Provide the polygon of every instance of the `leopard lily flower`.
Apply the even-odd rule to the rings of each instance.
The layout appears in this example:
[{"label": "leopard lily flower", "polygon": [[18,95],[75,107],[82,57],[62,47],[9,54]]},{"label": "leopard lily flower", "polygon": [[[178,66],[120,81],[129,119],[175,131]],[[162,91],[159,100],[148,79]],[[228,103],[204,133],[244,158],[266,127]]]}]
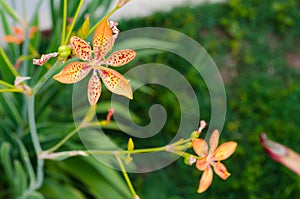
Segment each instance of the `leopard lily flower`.
[{"label": "leopard lily flower", "polygon": [[[21,28],[15,26],[14,28],[13,26],[13,34],[4,36],[3,39],[3,41],[10,43],[14,43],[18,45],[22,43],[25,39],[25,30]],[[30,28],[29,33],[29,38],[31,39],[34,35],[35,33],[38,29],[38,27],[36,26],[32,26],[34,27]]]},{"label": "leopard lily flower", "polygon": [[[78,82],[87,76],[92,70],[92,75],[89,80],[88,85],[88,99],[90,104],[93,105],[97,103],[101,93],[101,85],[100,78],[101,78],[107,89],[116,94],[124,96],[132,100],[132,90],[130,86],[129,81],[124,78],[124,76],[114,70],[107,67],[109,65],[115,67],[122,66],[134,59],[136,55],[135,51],[127,49],[115,51],[105,60],[105,57],[112,47],[119,31],[116,27],[117,23],[109,23],[107,16],[99,25],[95,31],[92,42],[93,46],[93,52],[89,43],[76,36],[71,37],[70,41],[72,49],[73,49],[77,57],[81,59],[84,62],[71,62],[59,73],[52,78],[62,83],[71,84]],[[94,54],[92,59],[92,53]],[[99,79],[98,73],[100,77]]]},{"label": "leopard lily flower", "polygon": [[215,172],[218,176],[224,180],[226,180],[230,175],[226,168],[220,161],[226,159],[233,154],[237,147],[237,143],[232,141],[224,143],[217,147],[219,142],[219,137],[220,135],[218,130],[214,130],[209,140],[209,150],[207,142],[203,139],[193,139],[193,148],[195,152],[199,157],[196,162],[196,168],[201,171],[204,171],[200,180],[199,187],[197,193],[201,193],[208,189],[212,182],[213,178],[213,172],[211,166],[212,166]]}]

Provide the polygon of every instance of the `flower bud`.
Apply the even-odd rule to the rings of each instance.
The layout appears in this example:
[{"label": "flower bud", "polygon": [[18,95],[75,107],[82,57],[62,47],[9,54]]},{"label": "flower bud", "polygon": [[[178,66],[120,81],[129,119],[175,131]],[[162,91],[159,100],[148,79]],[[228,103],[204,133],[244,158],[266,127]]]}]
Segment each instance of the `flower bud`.
[{"label": "flower bud", "polygon": [[69,46],[65,45],[62,45],[64,46],[60,46],[58,49],[58,52],[59,56],[63,58],[67,58],[71,53],[71,50]]}]

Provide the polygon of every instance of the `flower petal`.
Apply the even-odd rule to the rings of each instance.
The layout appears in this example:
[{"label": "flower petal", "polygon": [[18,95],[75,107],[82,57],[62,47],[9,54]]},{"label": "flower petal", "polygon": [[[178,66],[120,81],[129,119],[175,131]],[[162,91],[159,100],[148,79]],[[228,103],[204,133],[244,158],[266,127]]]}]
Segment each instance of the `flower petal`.
[{"label": "flower petal", "polygon": [[194,139],[192,140],[193,148],[196,154],[200,157],[206,156],[208,151],[208,146],[205,140],[201,139]]},{"label": "flower petal", "polygon": [[230,175],[230,174],[227,170],[225,166],[221,163],[219,162],[215,162],[217,163],[213,164],[214,170],[217,175],[224,180],[226,180]]},{"label": "flower petal", "polygon": [[97,103],[101,93],[101,83],[96,71],[97,70],[94,70],[92,75],[88,83],[88,98],[90,105],[93,105]]},{"label": "flower petal", "polygon": [[215,151],[217,147],[219,142],[219,138],[220,134],[218,130],[214,130],[211,135],[209,141],[209,145],[210,149],[209,150],[209,154],[211,154]]},{"label": "flower petal", "polygon": [[18,86],[23,82],[32,78],[28,76],[18,76],[15,78],[14,85],[14,86]]},{"label": "flower petal", "polygon": [[46,63],[49,59],[57,56],[59,54],[55,52],[54,53],[44,54],[42,55],[40,59],[33,59],[33,64],[41,66]]},{"label": "flower petal", "polygon": [[62,83],[69,84],[75,83],[81,80],[90,72],[91,68],[91,67],[86,64],[88,63],[80,62],[74,62],[70,63],[59,73],[52,77],[56,80]]},{"label": "flower petal", "polygon": [[211,184],[213,180],[213,172],[210,166],[203,172],[201,179],[200,180],[199,186],[197,191],[198,193],[202,193],[202,192],[206,191]]},{"label": "flower petal", "polygon": [[7,42],[8,43],[14,43],[18,45],[22,43],[24,38],[19,37],[12,35],[7,35],[3,37],[3,41]]},{"label": "flower petal", "polygon": [[17,35],[24,35],[25,37],[25,34],[24,29],[20,28],[16,26],[15,25],[12,29],[13,33]]},{"label": "flower petal", "polygon": [[29,33],[29,38],[32,38],[37,30],[38,30],[38,27],[36,26],[32,26],[34,27],[30,28]]},{"label": "flower petal", "polygon": [[99,71],[101,79],[107,88],[107,89],[116,94],[125,96],[126,97],[130,99],[134,98],[133,97],[132,90],[128,80],[124,79],[126,78],[116,71],[112,69],[104,67],[100,67]]},{"label": "flower petal", "polygon": [[198,159],[196,162],[196,168],[201,171],[206,170],[209,165],[209,164],[206,159],[207,158],[202,158],[204,159]]},{"label": "flower petal", "polygon": [[106,64],[110,65],[111,66],[116,66],[114,67],[122,66],[126,64],[135,58],[136,54],[137,53],[133,50],[125,49],[127,50],[120,50],[113,53],[106,59]]},{"label": "flower petal", "polygon": [[93,41],[94,59],[99,61],[100,60],[106,55],[111,48],[113,43],[112,32],[112,31],[109,25],[108,19],[106,16],[101,23],[100,23],[95,31],[93,39]]},{"label": "flower petal", "polygon": [[70,40],[71,45],[77,57],[83,60],[88,61],[92,60],[92,53],[91,48],[89,44],[89,43],[82,39],[76,36],[72,36]]},{"label": "flower petal", "polygon": [[286,146],[274,141],[270,140],[265,133],[263,133],[260,135],[261,141],[260,139],[261,143],[262,146],[271,158],[278,162],[282,164],[293,171],[298,175],[300,176],[300,154],[299,154]]},{"label": "flower petal", "polygon": [[213,159],[217,161],[220,161],[226,159],[233,154],[236,149],[237,145],[237,143],[232,141],[231,142],[227,142],[222,144],[217,148],[213,154]]}]

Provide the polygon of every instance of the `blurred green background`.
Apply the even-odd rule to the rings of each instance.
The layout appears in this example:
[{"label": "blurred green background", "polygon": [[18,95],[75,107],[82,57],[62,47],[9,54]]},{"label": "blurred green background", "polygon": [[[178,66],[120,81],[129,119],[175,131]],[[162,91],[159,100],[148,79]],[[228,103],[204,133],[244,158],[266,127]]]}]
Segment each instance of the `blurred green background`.
[{"label": "blurred green background", "polygon": [[[271,0],[267,1],[251,0],[230,0],[224,3],[216,4],[206,4],[195,7],[181,7],[168,12],[160,12],[147,17],[136,19],[119,21],[119,29],[123,31],[139,27],[153,26],[173,29],[183,33],[199,42],[208,52],[218,67],[226,85],[227,103],[227,111],[226,122],[221,135],[221,143],[232,140],[238,142],[238,148],[234,155],[224,162],[231,175],[226,182],[215,175],[212,186],[204,193],[200,195],[196,192],[201,174],[196,168],[185,165],[182,159],[161,170],[143,174],[130,174],[136,189],[141,198],[146,199],[154,198],[161,199],[226,198],[262,198],[267,199],[298,198],[300,194],[300,177],[281,165],[270,159],[264,152],[259,143],[259,136],[260,132],[266,132],[270,138],[286,145],[300,153],[299,136],[300,113],[300,2],[295,0]],[[45,183],[40,192],[50,198],[62,198],[66,190],[73,194],[69,198],[113,198],[108,193],[114,190],[119,198],[127,197],[126,186],[118,176],[111,179],[105,174],[109,169],[95,164],[94,160],[85,160],[81,158],[72,158],[62,162],[46,161],[46,178]],[[52,97],[46,97],[42,95],[38,98],[43,104],[37,105],[39,126],[43,147],[48,148],[58,141],[72,126],[71,106],[65,106],[71,103],[72,87],[54,84],[48,92]],[[140,118],[146,118],[142,121],[147,123],[148,113],[148,108],[154,102],[163,104],[169,114],[173,115],[163,129],[164,135],[155,137],[145,141],[137,139],[136,148],[165,145],[176,133],[177,121],[180,116],[177,110],[178,104],[173,94],[156,86],[148,86],[156,90],[149,97],[139,100],[143,93],[135,93],[135,100],[131,105],[132,112]],[[163,63],[173,67],[185,75],[195,90],[199,92],[198,96],[201,110],[201,118],[209,122],[210,116],[210,103],[208,94],[204,83],[196,72],[183,60],[173,55],[162,53],[155,56],[139,58],[133,62],[132,66],[142,63]],[[5,109],[1,108],[0,140],[9,142],[14,146],[18,144],[6,132],[16,132],[16,127],[7,125]],[[55,31],[51,37],[53,42],[46,42],[41,38],[40,53],[54,45],[59,35]],[[9,186],[6,177],[1,177],[0,187],[3,197],[7,198],[5,191]],[[117,132],[113,137],[125,147],[128,136]],[[77,137],[67,144],[63,149],[78,148],[82,147]],[[30,139],[28,133],[20,137],[31,151]],[[109,92],[103,92],[99,105],[110,97]],[[107,105],[103,105],[102,109],[103,117],[105,113]],[[0,77],[4,78],[3,71]],[[86,180],[87,176],[91,179]]]}]

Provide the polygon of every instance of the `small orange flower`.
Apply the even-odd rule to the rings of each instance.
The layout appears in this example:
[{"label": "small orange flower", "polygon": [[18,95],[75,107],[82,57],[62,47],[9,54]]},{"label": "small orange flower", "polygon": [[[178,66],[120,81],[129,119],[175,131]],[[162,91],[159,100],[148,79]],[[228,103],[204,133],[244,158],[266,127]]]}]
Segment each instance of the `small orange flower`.
[{"label": "small orange flower", "polygon": [[220,135],[218,130],[214,130],[210,138],[209,143],[210,148],[208,150],[208,145],[206,141],[202,139],[193,139],[193,148],[195,152],[200,158],[196,161],[196,168],[201,171],[204,171],[200,180],[199,188],[197,192],[200,193],[204,192],[211,185],[213,178],[213,172],[211,166],[213,167],[215,172],[218,176],[224,180],[226,180],[230,175],[226,168],[220,161],[226,159],[233,154],[237,147],[237,143],[232,141],[224,143],[217,148],[219,141],[219,137]]},{"label": "small orange flower", "polygon": [[[18,27],[13,27],[13,34],[11,35],[7,35],[3,37],[3,40],[6,42],[10,43],[14,43],[18,45],[22,43],[25,39],[25,31],[22,29]],[[33,34],[39,29],[37,28],[39,27],[35,26],[31,28],[30,27],[29,34],[29,38],[31,38],[35,35]]]},{"label": "small orange flower", "polygon": [[[107,16],[99,25],[95,31],[92,43],[93,45],[93,52],[89,43],[76,36],[71,37],[70,41],[72,49],[73,49],[77,57],[78,57],[85,62],[74,62],[70,63],[59,73],[52,78],[62,83],[69,84],[78,82],[87,76],[92,71],[92,75],[88,84],[88,99],[90,104],[93,105],[97,103],[101,93],[101,86],[100,77],[107,88],[107,89],[116,94],[125,96],[132,100],[132,91],[128,81],[119,73],[114,70],[107,67],[109,65],[115,67],[122,66],[134,59],[136,55],[135,51],[127,49],[123,50],[119,50],[110,54],[110,56],[106,59],[104,58],[111,49],[118,33],[118,29],[116,27],[117,23],[109,23]],[[92,51],[94,55],[92,59]],[[100,78],[97,76],[99,72]]]}]

